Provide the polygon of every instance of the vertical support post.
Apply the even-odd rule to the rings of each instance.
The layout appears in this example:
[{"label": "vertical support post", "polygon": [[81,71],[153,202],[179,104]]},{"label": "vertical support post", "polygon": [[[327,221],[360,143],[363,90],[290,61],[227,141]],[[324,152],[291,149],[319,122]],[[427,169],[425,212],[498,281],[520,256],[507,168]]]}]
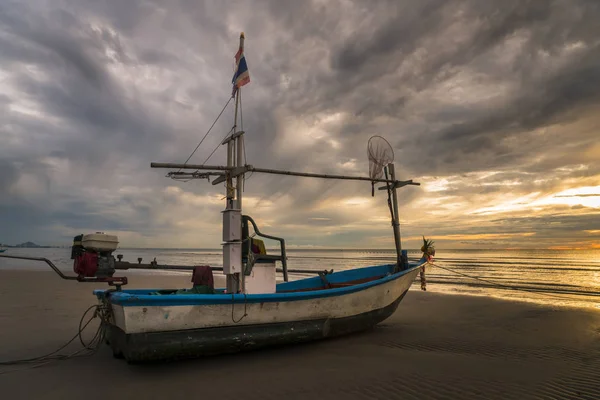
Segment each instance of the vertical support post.
[{"label": "vertical support post", "polygon": [[[241,216],[242,198],[242,190],[243,174],[238,176],[236,180],[236,191],[233,190],[233,180],[229,173],[227,176],[228,203],[227,207],[239,210]],[[244,268],[242,261],[243,258],[240,250],[236,264],[241,265],[242,273],[227,274],[227,289],[228,293],[237,293],[244,290],[245,283]],[[241,136],[228,142],[228,150],[231,149],[228,153],[228,166],[241,167],[243,163],[243,140]],[[240,88],[235,93],[236,98],[235,103],[233,135],[238,133],[237,125],[239,104],[240,100]],[[240,36],[240,49],[243,50],[244,40],[243,32]],[[241,219],[240,226],[234,228],[241,231]],[[235,201],[232,200],[235,195]]]},{"label": "vertical support post", "polygon": [[[236,138],[237,164],[236,162],[236,167],[241,167],[245,164],[243,158],[244,152],[244,135],[243,133]],[[243,182],[245,174],[237,175],[236,184],[236,191],[237,207],[241,213],[242,207],[242,202]],[[242,265],[242,272],[238,275],[239,279],[238,278],[239,289],[241,292],[245,292],[245,272],[244,274],[245,267],[243,264],[243,254],[240,254],[240,265]],[[241,88],[238,88],[236,92],[235,120],[236,132],[237,130],[237,117],[239,104],[241,100]],[[240,43],[239,47],[243,52],[244,46],[245,36],[243,32],[240,35]],[[242,237],[242,241],[246,239]]]},{"label": "vertical support post", "polygon": [[[233,208],[233,202],[234,196],[232,179],[229,171],[226,171],[226,208],[229,209]],[[230,140],[227,144],[227,166],[232,168],[233,164],[233,154],[234,150],[233,147],[234,145]]]},{"label": "vertical support post", "polygon": [[[401,251],[401,240],[399,226],[398,204],[397,197],[397,188],[395,182],[392,187],[393,218],[393,225],[395,244],[397,256],[397,264],[396,271],[400,270],[402,266]],[[390,163],[388,167],[390,171],[390,176],[393,181],[396,180],[394,164]]]},{"label": "vertical support post", "polygon": [[[244,173],[236,177],[236,191],[237,189],[236,198],[237,198],[236,205],[238,209],[242,210],[242,193]],[[244,145],[243,134],[242,134],[236,138],[237,160],[237,167],[241,167],[244,163],[243,156],[243,147]],[[243,272],[239,274],[239,282],[240,286],[239,288],[243,293],[245,290],[245,273]],[[240,254],[240,263],[244,271],[244,267],[242,262],[243,254]],[[243,236],[241,240],[244,240]]]},{"label": "vertical support post", "polygon": [[[228,170],[226,173],[226,210],[235,209],[234,198],[235,193],[233,189],[233,183],[231,175]],[[226,289],[227,293],[237,293],[238,289],[238,285],[235,278],[235,274],[226,274]],[[232,140],[227,143],[227,166],[230,167],[234,166],[234,144]],[[222,229],[226,229],[225,225]],[[229,221],[225,222],[229,224]],[[229,226],[228,229],[232,229]]]},{"label": "vertical support post", "polygon": [[[233,156],[234,157],[233,162],[235,167],[241,167],[243,163],[243,150],[241,147],[242,141],[240,140],[242,135],[240,135],[234,141],[229,141],[234,143],[235,152]],[[236,192],[237,208],[241,209],[242,204],[241,199],[242,190],[241,189],[242,175],[238,175],[236,179]],[[237,121],[239,102],[239,93],[241,89],[238,89],[236,93],[235,112],[234,134],[238,133],[237,125]]]},{"label": "vertical support post", "polygon": [[280,242],[281,244],[282,264],[283,273],[283,277],[285,282],[288,282],[289,278],[288,279],[287,260],[287,256],[286,252],[285,243],[282,239]]},{"label": "vertical support post", "polygon": [[[243,138],[244,134],[243,133],[236,138],[237,158],[237,162],[236,167],[240,167],[244,165],[243,154],[244,139]],[[240,210],[242,207],[242,199],[243,179],[245,174],[241,174],[236,177],[236,187],[237,192],[236,194],[237,202],[237,206]]]}]

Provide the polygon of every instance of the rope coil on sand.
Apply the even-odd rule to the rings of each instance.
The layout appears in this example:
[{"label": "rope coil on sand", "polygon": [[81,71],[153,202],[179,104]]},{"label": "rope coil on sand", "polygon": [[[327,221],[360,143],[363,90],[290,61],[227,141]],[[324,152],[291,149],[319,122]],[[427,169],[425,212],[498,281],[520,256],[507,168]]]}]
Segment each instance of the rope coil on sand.
[{"label": "rope coil on sand", "polygon": [[[104,323],[107,322],[110,311],[110,309],[100,305],[96,304],[89,307],[83,314],[79,322],[77,334],[72,337],[68,342],[52,352],[41,356],[31,358],[6,361],[0,361],[0,366],[30,364],[27,368],[0,371],[0,375],[12,372],[16,372],[39,367],[55,361],[68,359],[78,357],[90,356],[96,353],[105,338],[105,332]],[[100,324],[93,337],[88,343],[85,343],[82,334],[90,323],[97,317],[101,319]],[[56,354],[71,344],[78,337],[82,348],[70,354]],[[85,317],[94,308],[94,314],[83,324]]]}]

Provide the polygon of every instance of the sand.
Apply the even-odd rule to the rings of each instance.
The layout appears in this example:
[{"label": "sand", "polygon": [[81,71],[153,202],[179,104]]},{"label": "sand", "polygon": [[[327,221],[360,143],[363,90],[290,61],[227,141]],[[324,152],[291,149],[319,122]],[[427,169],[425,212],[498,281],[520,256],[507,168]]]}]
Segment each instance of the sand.
[{"label": "sand", "polygon": [[[129,365],[122,360],[115,359],[105,345],[94,356],[58,361],[37,368],[7,373],[25,366],[0,366],[0,392],[3,398],[80,399],[111,399],[115,398],[166,399],[191,398],[220,399],[436,399],[448,398],[475,399],[600,399],[600,311],[551,307],[480,297],[437,294],[415,290],[409,293],[393,316],[370,331],[346,337],[270,350],[193,360],[149,365]],[[101,284],[85,284],[61,280],[51,272],[0,271],[0,361],[43,355],[59,347],[75,334],[81,314],[96,301],[90,292]],[[189,287],[189,276],[166,277],[131,275],[129,287]]]}]

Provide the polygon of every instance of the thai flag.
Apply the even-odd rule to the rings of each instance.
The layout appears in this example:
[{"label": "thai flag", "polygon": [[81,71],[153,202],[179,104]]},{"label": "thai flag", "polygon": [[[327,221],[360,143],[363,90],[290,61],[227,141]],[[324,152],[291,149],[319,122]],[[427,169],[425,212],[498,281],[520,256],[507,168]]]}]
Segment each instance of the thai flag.
[{"label": "thai flag", "polygon": [[236,93],[238,88],[245,85],[250,82],[250,79],[248,69],[243,50],[241,46],[235,56],[235,61],[236,63],[235,70],[232,81],[233,87],[232,94],[232,98]]}]

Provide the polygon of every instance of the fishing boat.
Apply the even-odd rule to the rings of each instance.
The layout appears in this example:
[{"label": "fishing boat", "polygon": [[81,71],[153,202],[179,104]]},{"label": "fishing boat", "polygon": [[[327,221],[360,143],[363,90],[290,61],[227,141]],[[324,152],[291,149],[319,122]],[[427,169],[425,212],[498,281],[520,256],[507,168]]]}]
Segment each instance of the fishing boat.
[{"label": "fishing boat", "polygon": [[7,249],[7,248],[0,247],[0,253],[4,253]]},{"label": "fishing boat", "polygon": [[[111,287],[92,291],[104,318],[102,322],[106,340],[115,357],[124,358],[130,363],[146,361],[198,357],[329,338],[369,329],[392,315],[432,255],[433,247],[427,244],[420,259],[409,261],[406,250],[402,249],[400,236],[397,191],[402,187],[419,184],[410,180],[397,180],[393,162],[393,150],[386,140],[378,136],[371,137],[368,142],[369,176],[350,176],[288,171],[254,167],[243,160],[245,132],[237,129],[241,87],[250,82],[244,54],[244,37],[242,33],[235,63],[231,100],[235,98],[235,114],[233,127],[221,144],[227,148],[227,165],[151,163],[151,168],[172,169],[166,176],[175,179],[213,179],[212,185],[224,184],[226,197],[222,218],[222,265],[163,265],[154,260],[148,263],[122,261],[122,255],[113,256],[119,244],[118,237],[101,232],[79,235],[74,238],[71,255],[75,276],[64,275],[49,259],[18,256],[5,257],[44,261],[63,278],[83,282],[107,282]],[[319,179],[364,181],[371,183],[371,195],[375,196],[375,183],[387,196],[396,251],[395,262],[337,271],[296,269],[288,268],[285,239],[261,232],[256,221],[249,215],[243,213],[242,188],[244,177],[249,172]],[[170,269],[191,271],[193,284],[188,288],[166,288],[126,289],[127,277],[114,275],[116,271],[129,269]],[[225,287],[215,287],[214,273],[225,275]],[[264,239],[273,240],[279,244],[276,251],[267,252]],[[304,274],[303,278],[289,280],[292,274]]]}]

